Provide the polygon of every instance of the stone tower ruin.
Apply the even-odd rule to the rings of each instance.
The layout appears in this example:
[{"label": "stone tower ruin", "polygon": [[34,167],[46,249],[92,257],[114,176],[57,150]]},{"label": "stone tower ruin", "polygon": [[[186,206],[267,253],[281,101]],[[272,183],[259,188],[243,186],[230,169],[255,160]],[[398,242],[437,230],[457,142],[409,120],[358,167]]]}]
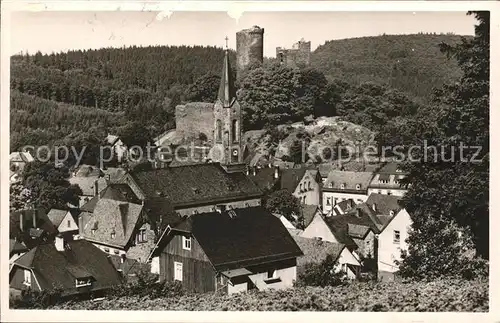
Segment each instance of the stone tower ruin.
[{"label": "stone tower ruin", "polygon": [[280,63],[286,66],[291,67],[302,67],[310,65],[311,44],[310,40],[306,42],[303,38],[301,40],[294,44],[291,49],[287,49],[280,47],[276,47],[276,57]]},{"label": "stone tower ruin", "polygon": [[264,29],[258,26],[254,26],[251,28],[245,29],[240,31],[236,33],[236,44],[237,60],[236,64],[238,76],[240,75],[243,70],[253,64],[263,64],[263,47]]}]

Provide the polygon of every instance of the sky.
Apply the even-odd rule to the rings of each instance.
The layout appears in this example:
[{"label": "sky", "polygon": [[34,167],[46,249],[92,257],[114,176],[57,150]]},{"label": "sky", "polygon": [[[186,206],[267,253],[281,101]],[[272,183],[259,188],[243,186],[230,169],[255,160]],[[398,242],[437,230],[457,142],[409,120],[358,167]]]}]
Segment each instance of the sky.
[{"label": "sky", "polygon": [[170,17],[159,17],[158,12],[109,11],[93,12],[76,11],[72,12],[12,12],[11,21],[11,53],[16,54],[22,51],[32,53],[39,51],[47,53],[71,50],[110,47],[160,45],[207,45],[225,47],[225,36],[229,38],[229,47],[235,49],[236,45],[235,32],[256,25],[264,28],[264,56],[275,57],[275,47],[291,48],[293,44],[302,38],[311,42],[312,50],[329,40],[388,34],[409,34],[421,32],[452,33],[463,35],[473,35],[475,19],[464,12],[253,12],[244,13],[237,21],[224,12],[173,12]]}]

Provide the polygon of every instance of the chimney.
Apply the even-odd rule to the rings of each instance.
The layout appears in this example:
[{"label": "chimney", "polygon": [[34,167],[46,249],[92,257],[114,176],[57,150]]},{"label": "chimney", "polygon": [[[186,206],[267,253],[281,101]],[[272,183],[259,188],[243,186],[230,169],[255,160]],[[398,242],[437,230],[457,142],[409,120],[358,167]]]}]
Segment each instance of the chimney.
[{"label": "chimney", "polygon": [[275,166],[274,171],[274,178],[277,179],[279,178],[279,167],[277,166]]},{"label": "chimney", "polygon": [[256,166],[252,167],[252,175],[255,176],[256,174],[256,167],[254,167]]},{"label": "chimney", "polygon": [[374,202],[372,205],[372,210],[376,212],[377,210],[376,204]]},{"label": "chimney", "polygon": [[20,227],[20,231],[23,232],[24,230],[24,214],[23,212],[25,211],[20,211],[19,219]]},{"label": "chimney", "polygon": [[32,220],[33,228],[37,228],[37,217],[36,219],[37,214],[35,213],[37,213],[35,208],[33,209],[32,210]]},{"label": "chimney", "polygon": [[81,213],[79,216],[78,214],[78,227],[79,233],[83,232],[83,217]]},{"label": "chimney", "polygon": [[98,196],[99,191],[98,184],[98,180],[97,178],[94,182],[94,196]]},{"label": "chimney", "polygon": [[57,251],[64,251],[64,239],[62,235],[60,234],[58,234],[55,238],[55,246]]}]

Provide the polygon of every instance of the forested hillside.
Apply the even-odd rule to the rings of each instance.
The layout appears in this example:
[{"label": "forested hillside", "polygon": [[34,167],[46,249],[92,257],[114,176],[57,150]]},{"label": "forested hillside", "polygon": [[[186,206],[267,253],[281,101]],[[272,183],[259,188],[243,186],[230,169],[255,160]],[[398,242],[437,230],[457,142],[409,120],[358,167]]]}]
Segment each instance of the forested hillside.
[{"label": "forested hillside", "polygon": [[427,102],[433,88],[440,87],[445,83],[458,80],[461,72],[455,60],[449,60],[444,53],[440,53],[439,44],[443,42],[453,45],[459,42],[462,36],[450,34],[422,34],[407,35],[385,35],[374,37],[366,37],[327,41],[324,45],[319,46],[311,55],[311,66],[321,70],[328,79],[337,78],[352,84],[357,84],[370,81],[380,84],[384,84],[404,92],[422,102]]},{"label": "forested hillside", "polygon": [[[160,46],[138,47],[106,48],[96,50],[82,50],[46,55],[40,53],[13,56],[11,64],[11,87],[13,91],[11,111],[12,149],[18,149],[24,142],[47,143],[83,129],[100,128],[99,132],[105,132],[118,124],[124,126],[133,122],[147,126],[153,137],[175,127],[174,113],[176,104],[188,101],[213,101],[217,92],[223,55],[222,48],[195,46]],[[240,100],[244,110],[246,129],[258,129],[279,124],[308,120],[322,116],[338,116],[376,131],[393,117],[413,115],[418,109],[418,104],[429,98],[434,86],[440,87],[445,83],[458,79],[460,72],[453,60],[449,60],[439,50],[438,45],[442,40],[454,45],[459,35],[416,35],[384,36],[331,41],[318,48],[312,55],[312,67],[298,71],[272,64],[272,60],[241,75],[238,83]],[[231,52],[231,61],[235,61],[235,53]],[[22,117],[30,113],[29,119]]]}]

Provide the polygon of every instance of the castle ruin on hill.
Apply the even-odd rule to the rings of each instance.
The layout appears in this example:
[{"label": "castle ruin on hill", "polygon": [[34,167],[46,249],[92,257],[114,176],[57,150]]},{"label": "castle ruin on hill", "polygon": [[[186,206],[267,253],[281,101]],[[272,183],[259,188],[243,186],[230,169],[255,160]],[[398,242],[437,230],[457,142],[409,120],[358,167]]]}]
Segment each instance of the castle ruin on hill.
[{"label": "castle ruin on hill", "polygon": [[290,67],[300,67],[309,66],[310,62],[311,46],[311,42],[303,39],[294,44],[291,49],[288,49],[280,47],[276,47],[276,58],[279,60],[280,64]]}]

